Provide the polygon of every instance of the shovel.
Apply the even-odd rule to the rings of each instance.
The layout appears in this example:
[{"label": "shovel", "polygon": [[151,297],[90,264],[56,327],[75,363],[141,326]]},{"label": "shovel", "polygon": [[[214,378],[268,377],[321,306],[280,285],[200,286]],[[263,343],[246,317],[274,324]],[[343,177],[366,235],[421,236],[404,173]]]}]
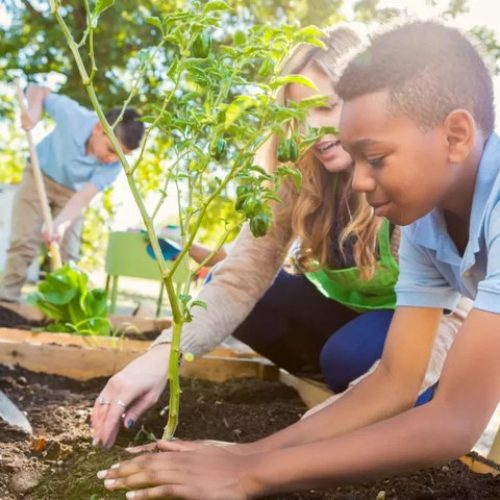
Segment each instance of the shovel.
[{"label": "shovel", "polygon": [[25,416],[17,406],[6,396],[4,392],[0,390],[0,418],[4,419],[8,424],[21,428],[24,432],[28,434],[32,434],[32,428],[29,422]]},{"label": "shovel", "polygon": [[[52,234],[52,218],[41,171],[39,164],[33,139],[30,130],[26,130],[26,135],[30,151],[31,165],[40,202],[45,226],[50,234]],[[51,270],[53,271],[61,267],[61,257],[58,243],[54,242],[51,242],[48,249],[51,265]],[[15,84],[16,88],[17,96],[21,110],[26,113],[26,105],[24,101],[24,95],[21,86],[20,81],[16,80]]]}]

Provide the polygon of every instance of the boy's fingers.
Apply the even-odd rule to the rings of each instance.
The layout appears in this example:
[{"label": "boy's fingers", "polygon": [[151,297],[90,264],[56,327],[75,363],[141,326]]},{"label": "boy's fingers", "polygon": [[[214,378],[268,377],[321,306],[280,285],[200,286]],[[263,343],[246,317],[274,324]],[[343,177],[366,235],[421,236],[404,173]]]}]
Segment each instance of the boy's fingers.
[{"label": "boy's fingers", "polygon": [[136,454],[144,452],[154,452],[158,450],[157,443],[158,442],[153,442],[155,443],[151,443],[143,445],[132,447],[124,448],[127,452],[132,454]]},{"label": "boy's fingers", "polygon": [[171,498],[183,498],[188,499],[193,498],[197,498],[197,496],[193,496],[192,489],[188,486],[177,484],[171,484],[169,485],[162,485],[150,488],[139,490],[130,491],[125,495],[128,500],[154,499]]}]

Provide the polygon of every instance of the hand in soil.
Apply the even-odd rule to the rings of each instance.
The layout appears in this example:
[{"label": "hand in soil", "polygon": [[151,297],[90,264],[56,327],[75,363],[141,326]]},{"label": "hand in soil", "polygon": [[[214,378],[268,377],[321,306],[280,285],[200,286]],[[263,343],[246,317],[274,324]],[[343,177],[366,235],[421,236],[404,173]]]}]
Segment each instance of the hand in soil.
[{"label": "hand in soil", "polygon": [[125,449],[130,453],[134,454],[158,451],[194,451],[202,449],[206,447],[214,447],[225,448],[232,453],[239,454],[246,454],[244,450],[245,445],[232,442],[213,440],[199,440],[191,441],[174,439],[170,441],[166,440],[159,440],[153,443]]},{"label": "hand in soil", "polygon": [[206,447],[192,452],[170,452],[148,453],[113,466],[109,470],[98,472],[98,477],[104,480],[105,487],[110,490],[121,489],[128,489],[127,498],[132,499],[161,498],[176,497],[187,499],[222,500],[243,500],[251,497],[251,493],[254,488],[248,478],[248,473],[256,456],[236,455],[221,447]]},{"label": "hand in soil", "polygon": [[108,448],[112,446],[115,440],[122,422],[126,428],[132,428],[144,412],[156,402],[166,386],[167,380],[167,368],[170,348],[168,344],[160,344],[133,361],[110,379],[94,403],[91,419],[94,439],[93,444]]}]

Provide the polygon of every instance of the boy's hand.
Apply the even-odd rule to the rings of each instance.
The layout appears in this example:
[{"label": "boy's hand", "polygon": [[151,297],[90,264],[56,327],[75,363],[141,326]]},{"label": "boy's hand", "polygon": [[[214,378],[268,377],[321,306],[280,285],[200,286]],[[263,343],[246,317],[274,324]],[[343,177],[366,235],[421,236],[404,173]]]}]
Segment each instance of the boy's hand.
[{"label": "boy's hand", "polygon": [[105,487],[110,490],[125,489],[129,491],[127,498],[175,498],[215,500],[225,499],[230,500],[245,500],[254,496],[258,489],[249,472],[254,464],[260,460],[260,456],[249,456],[235,455],[226,448],[214,447],[206,447],[195,451],[147,453],[113,466],[109,470],[98,472],[98,477],[104,480]]},{"label": "boy's hand", "polygon": [[62,226],[54,225],[51,232],[44,228],[42,231],[42,237],[45,244],[48,248],[53,242],[60,244],[64,234],[64,229]]},{"label": "boy's hand", "polygon": [[22,112],[21,115],[21,126],[24,130],[28,131],[35,127],[35,126],[38,122],[35,117],[32,117],[29,112]]}]

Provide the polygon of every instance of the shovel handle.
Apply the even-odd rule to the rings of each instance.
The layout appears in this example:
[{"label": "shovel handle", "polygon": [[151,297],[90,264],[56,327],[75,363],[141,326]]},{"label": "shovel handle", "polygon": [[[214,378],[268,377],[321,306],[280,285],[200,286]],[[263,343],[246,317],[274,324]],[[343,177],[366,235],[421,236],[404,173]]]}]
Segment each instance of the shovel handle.
[{"label": "shovel handle", "polygon": [[[42,210],[42,214],[45,226],[50,235],[53,231],[53,223],[43,178],[39,164],[35,146],[30,129],[25,131],[30,151],[30,161],[37,191]],[[49,253],[52,271],[62,266],[58,243],[52,242],[49,246]],[[24,96],[19,78],[15,82],[15,84],[18,102],[22,112],[27,114],[27,108],[25,102]]]}]

